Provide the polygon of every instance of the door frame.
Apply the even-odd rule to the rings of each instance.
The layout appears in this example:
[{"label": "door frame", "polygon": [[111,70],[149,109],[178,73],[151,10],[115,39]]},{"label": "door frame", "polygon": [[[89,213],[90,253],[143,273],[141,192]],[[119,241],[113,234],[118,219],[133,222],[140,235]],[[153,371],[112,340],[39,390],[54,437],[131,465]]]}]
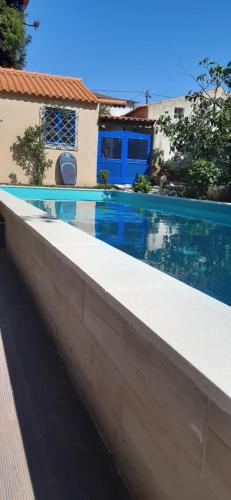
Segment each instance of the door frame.
[{"label": "door frame", "polygon": [[[110,171],[110,163],[116,165],[120,165],[120,176],[109,179],[111,183],[118,184],[128,184],[133,183],[134,179],[128,176],[127,170],[129,163],[137,164],[137,166],[142,166],[143,168],[141,173],[147,174],[150,168],[150,163],[152,143],[152,135],[148,134],[130,131],[104,131],[100,130],[98,136],[97,168],[97,181],[100,182],[99,175],[99,171],[103,169],[103,168]],[[101,158],[101,152],[102,138],[104,137],[117,138],[121,139],[121,159],[113,159]],[[147,156],[146,160],[142,160],[130,159],[127,158],[128,152],[128,139],[145,139],[147,142]]]}]

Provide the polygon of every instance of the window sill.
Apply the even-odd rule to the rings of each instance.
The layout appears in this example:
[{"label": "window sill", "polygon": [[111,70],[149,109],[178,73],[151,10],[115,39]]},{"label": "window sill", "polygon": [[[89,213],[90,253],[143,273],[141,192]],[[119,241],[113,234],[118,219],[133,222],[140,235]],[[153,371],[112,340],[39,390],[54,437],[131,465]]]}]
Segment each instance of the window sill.
[{"label": "window sill", "polygon": [[76,152],[78,151],[78,147],[74,146],[67,146],[55,144],[54,145],[52,144],[46,144],[45,147],[45,149],[51,149],[67,151],[76,151]]}]

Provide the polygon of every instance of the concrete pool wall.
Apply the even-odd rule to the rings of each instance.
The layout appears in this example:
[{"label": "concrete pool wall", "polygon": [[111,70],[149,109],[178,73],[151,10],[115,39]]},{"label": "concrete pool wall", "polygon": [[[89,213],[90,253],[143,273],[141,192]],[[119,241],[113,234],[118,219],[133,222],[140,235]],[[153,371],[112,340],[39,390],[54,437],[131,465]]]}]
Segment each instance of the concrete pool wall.
[{"label": "concrete pool wall", "polygon": [[5,221],[6,245],[22,275],[30,288],[76,385],[106,443],[112,452],[136,499],[196,500],[229,500],[231,495],[231,308],[148,266],[77,229],[50,217],[46,213],[0,189],[0,213]]}]

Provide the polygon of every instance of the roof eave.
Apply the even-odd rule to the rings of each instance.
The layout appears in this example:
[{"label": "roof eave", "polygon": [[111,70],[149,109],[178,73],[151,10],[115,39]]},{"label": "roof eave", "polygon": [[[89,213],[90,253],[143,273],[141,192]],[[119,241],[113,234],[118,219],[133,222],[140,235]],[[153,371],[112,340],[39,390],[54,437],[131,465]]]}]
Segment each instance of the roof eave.
[{"label": "roof eave", "polygon": [[127,102],[125,101],[113,99],[105,99],[99,98],[101,99],[98,99],[99,104],[101,104],[113,107],[120,107],[125,108],[127,106]]},{"label": "roof eave", "polygon": [[24,97],[35,99],[43,100],[58,101],[77,103],[90,104],[94,105],[93,104],[97,105],[98,102],[95,98],[94,100],[89,98],[89,99],[78,98],[78,99],[72,97],[66,96],[67,97],[46,95],[37,93],[16,91],[4,89],[0,89],[0,94],[5,94],[9,96],[18,96],[23,98]]},{"label": "roof eave", "polygon": [[100,117],[100,121],[105,121],[129,123],[146,124],[150,126],[153,126],[155,122],[155,120],[146,118],[136,117],[130,117],[126,115],[120,116],[114,116],[104,115]]}]

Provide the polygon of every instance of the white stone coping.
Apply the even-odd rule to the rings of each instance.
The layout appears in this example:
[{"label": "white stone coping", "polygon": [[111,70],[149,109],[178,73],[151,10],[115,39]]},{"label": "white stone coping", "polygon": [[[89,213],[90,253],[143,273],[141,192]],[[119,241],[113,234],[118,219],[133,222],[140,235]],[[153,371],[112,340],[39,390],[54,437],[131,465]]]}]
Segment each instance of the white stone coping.
[{"label": "white stone coping", "polygon": [[219,301],[114,248],[107,244],[60,220],[53,219],[43,211],[0,189],[0,213],[2,208],[3,216],[5,208],[23,220],[25,224],[46,240],[47,244],[63,255],[78,271],[84,280],[100,294],[130,323],[145,337],[150,340],[187,375],[192,379],[197,386],[224,410],[231,414],[231,308]]}]

